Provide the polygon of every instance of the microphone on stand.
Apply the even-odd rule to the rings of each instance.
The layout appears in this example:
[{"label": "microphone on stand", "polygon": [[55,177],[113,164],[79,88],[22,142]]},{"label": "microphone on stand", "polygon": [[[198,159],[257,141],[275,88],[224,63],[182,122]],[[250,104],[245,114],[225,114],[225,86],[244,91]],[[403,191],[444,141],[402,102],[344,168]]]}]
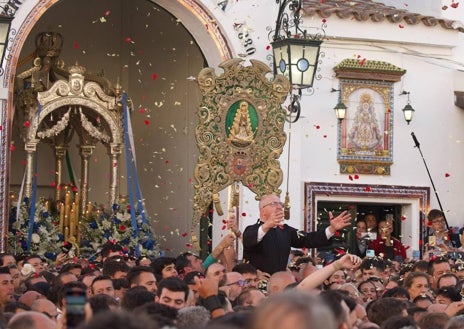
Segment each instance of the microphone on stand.
[{"label": "microphone on stand", "polygon": [[411,135],[415,144],[415,147],[419,148],[420,146],[420,144],[415,135],[414,132],[411,132]]}]

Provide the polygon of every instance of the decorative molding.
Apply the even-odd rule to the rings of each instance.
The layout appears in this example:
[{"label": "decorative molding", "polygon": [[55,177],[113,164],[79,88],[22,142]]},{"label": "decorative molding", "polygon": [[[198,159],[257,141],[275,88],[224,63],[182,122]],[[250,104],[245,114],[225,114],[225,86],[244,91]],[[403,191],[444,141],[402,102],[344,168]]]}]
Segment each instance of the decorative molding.
[{"label": "decorative molding", "polygon": [[400,81],[402,77],[407,71],[390,63],[382,61],[363,60],[351,59],[343,59],[334,69],[337,78],[346,79],[357,79],[370,80],[383,81],[396,82]]},{"label": "decorative molding", "polygon": [[317,211],[316,197],[320,196],[329,197],[335,199],[332,201],[337,201],[337,197],[349,197],[354,199],[359,197],[370,198],[382,198],[386,200],[395,198],[408,199],[419,199],[420,211],[427,214],[430,206],[430,187],[400,186],[378,185],[347,184],[315,182],[305,182],[305,227],[310,230],[315,230]]}]

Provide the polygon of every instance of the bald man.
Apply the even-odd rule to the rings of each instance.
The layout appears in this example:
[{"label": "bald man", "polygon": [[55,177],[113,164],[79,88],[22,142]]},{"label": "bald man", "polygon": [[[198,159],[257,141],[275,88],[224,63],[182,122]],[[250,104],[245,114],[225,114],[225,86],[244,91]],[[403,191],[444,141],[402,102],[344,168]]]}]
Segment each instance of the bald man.
[{"label": "bald man", "polygon": [[270,277],[267,288],[268,292],[269,295],[273,295],[277,293],[282,292],[287,286],[296,282],[296,280],[294,276],[291,272],[285,271],[280,271],[275,273]]},{"label": "bald man", "polygon": [[17,313],[11,318],[8,324],[8,329],[56,329],[57,326],[55,322],[45,315],[41,313],[33,311],[27,311],[25,312]]},{"label": "bald man", "polygon": [[34,311],[41,313],[45,315],[51,319],[56,322],[57,321],[58,313],[55,303],[54,305],[50,300],[42,298],[43,299],[38,299],[33,302],[31,306],[31,310]]},{"label": "bald man", "polygon": [[284,203],[281,202],[279,196],[271,194],[262,196],[259,203],[260,218],[256,224],[248,226],[243,233],[243,259],[247,261],[257,269],[270,274],[280,271],[285,271],[288,263],[291,248],[315,248],[327,246],[331,244],[330,238],[339,230],[351,225],[351,214],[345,211],[336,217],[329,211],[329,221],[330,225],[323,231],[305,232],[292,227],[284,223]]}]

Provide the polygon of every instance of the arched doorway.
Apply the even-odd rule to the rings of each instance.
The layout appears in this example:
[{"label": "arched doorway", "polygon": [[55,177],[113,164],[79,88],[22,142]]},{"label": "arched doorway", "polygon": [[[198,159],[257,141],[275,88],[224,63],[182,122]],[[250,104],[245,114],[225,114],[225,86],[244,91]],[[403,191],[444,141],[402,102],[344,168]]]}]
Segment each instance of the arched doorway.
[{"label": "arched doorway", "polygon": [[[14,121],[12,76],[31,63],[26,58],[34,52],[30,40],[34,39],[36,33],[44,30],[57,29],[65,36],[65,48],[62,54],[67,68],[76,62],[113,81],[119,80],[122,86],[132,99],[134,106],[132,117],[140,181],[148,213],[160,235],[167,239],[163,242],[169,250],[183,250],[189,239],[182,233],[189,232],[193,178],[191,174],[196,158],[196,147],[193,136],[196,118],[194,109],[198,103],[198,93],[196,83],[191,80],[205,65],[212,66],[232,56],[223,34],[216,25],[205,34],[203,21],[215,21],[197,1],[151,1],[147,0],[125,1],[110,0],[88,3],[63,0],[59,1],[42,1],[32,8],[12,45],[6,76],[7,86],[10,91],[6,121]],[[9,161],[2,162],[2,172],[5,176],[0,180],[0,193],[6,196],[10,187],[20,183],[23,167],[7,165],[22,163],[23,155],[18,151],[24,149],[14,132],[14,125],[12,130],[4,129],[9,139],[2,141],[1,156]],[[98,155],[91,160],[97,169],[89,174],[94,186],[88,196],[95,201],[107,192],[98,187],[108,185],[99,183],[107,179],[108,171],[98,169],[108,167],[105,158]],[[49,168],[45,161],[39,171],[43,190],[49,190],[52,180]],[[5,196],[0,212],[4,224],[2,231],[5,237],[9,205]],[[124,194],[125,176],[121,167],[120,193]],[[50,154],[46,145],[41,145],[43,158]],[[107,152],[103,149],[96,149],[94,153]],[[13,150],[10,157],[10,145],[14,145]],[[26,1],[23,6],[31,5]]]}]

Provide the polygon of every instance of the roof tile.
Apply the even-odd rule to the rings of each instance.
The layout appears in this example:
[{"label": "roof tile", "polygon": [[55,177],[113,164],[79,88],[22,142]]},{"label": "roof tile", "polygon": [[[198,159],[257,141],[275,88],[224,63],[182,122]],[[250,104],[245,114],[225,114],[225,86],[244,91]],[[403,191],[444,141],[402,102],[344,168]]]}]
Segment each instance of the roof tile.
[{"label": "roof tile", "polygon": [[358,21],[366,21],[370,20],[374,22],[381,22],[386,19],[390,22],[396,24],[404,22],[410,25],[416,25],[421,23],[428,27],[432,27],[438,25],[445,29],[455,29],[464,33],[464,27],[456,21],[430,16],[424,16],[418,13],[413,13],[409,11],[369,0],[302,0],[302,9],[305,16],[310,16],[318,15],[322,18],[328,18],[333,14],[342,19],[350,19],[354,18]]}]

